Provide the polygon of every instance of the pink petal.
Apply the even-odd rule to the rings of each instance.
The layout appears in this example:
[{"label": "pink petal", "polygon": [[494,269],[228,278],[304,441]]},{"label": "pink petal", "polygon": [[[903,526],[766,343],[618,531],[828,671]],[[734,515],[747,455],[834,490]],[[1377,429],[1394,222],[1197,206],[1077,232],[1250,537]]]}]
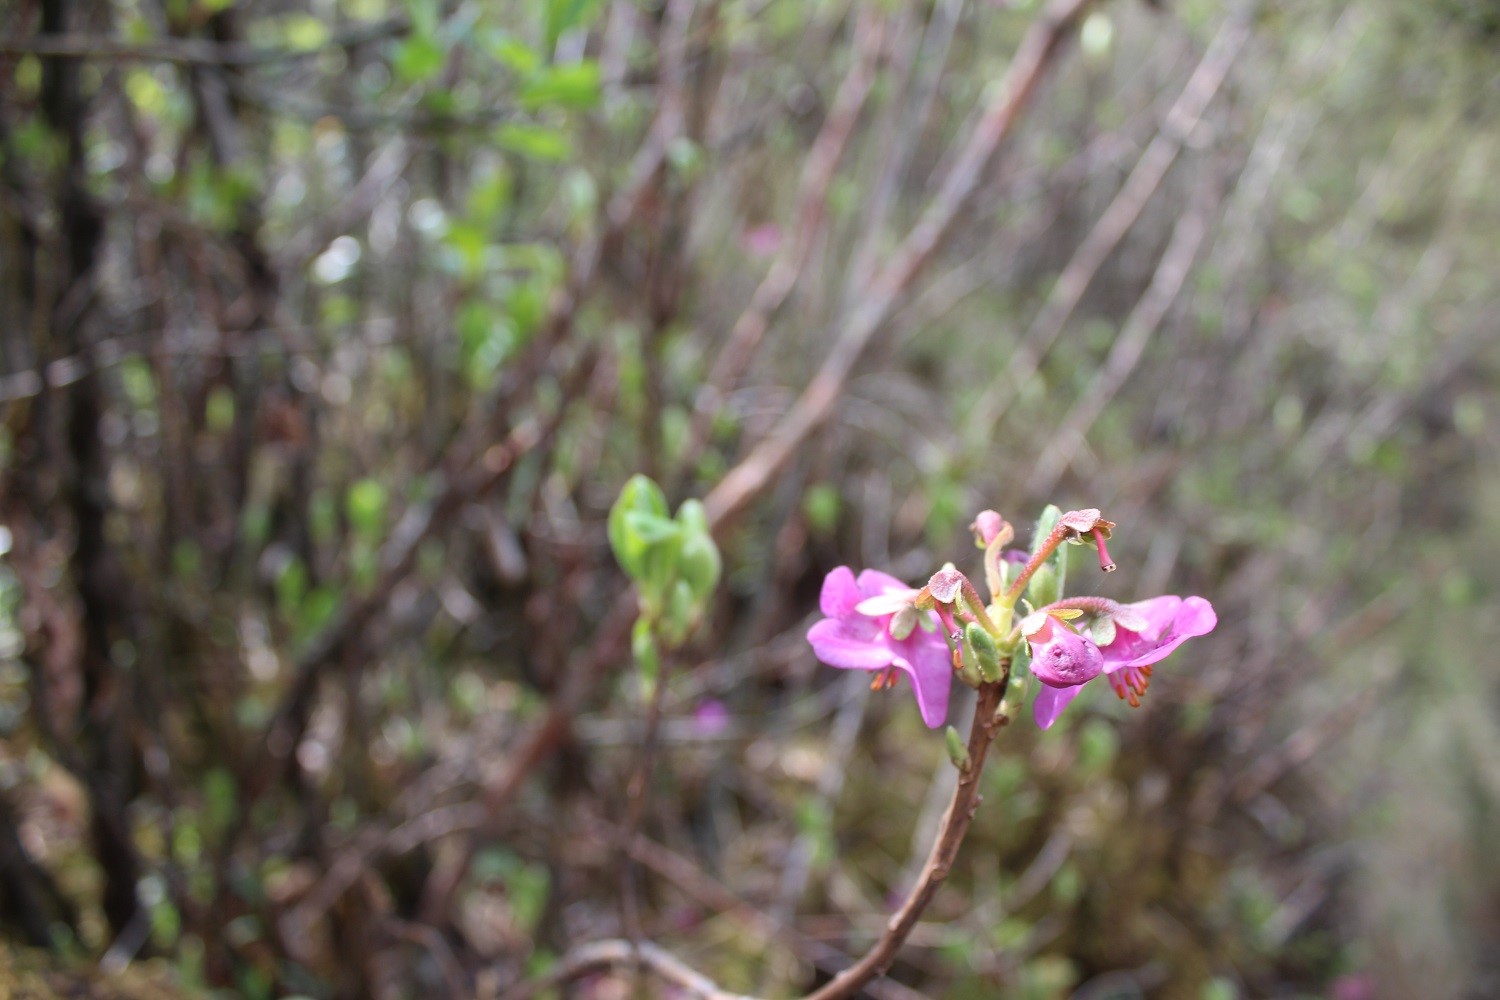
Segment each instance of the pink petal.
[{"label": "pink petal", "polygon": [[894,664],[910,676],[924,723],[930,728],[938,728],[945,721],[949,704],[953,674],[950,656],[946,643],[934,635],[917,631],[905,640],[891,644],[899,653]]},{"label": "pink petal", "polygon": [[[1201,597],[1179,598],[1168,595],[1130,606],[1152,620],[1151,632],[1142,635],[1121,631],[1112,643],[1104,649],[1106,674],[1123,668],[1149,665],[1164,659],[1189,638],[1206,634],[1217,625],[1216,615],[1210,603]],[[1160,617],[1170,609],[1171,617],[1163,624],[1158,624]]]},{"label": "pink petal", "polygon": [[903,593],[887,592],[868,597],[858,603],[855,609],[859,614],[870,617],[881,617],[895,614],[910,604],[917,591],[909,590]]},{"label": "pink petal", "polygon": [[844,566],[839,566],[828,573],[824,581],[820,596],[820,609],[827,618],[837,619],[850,617],[855,614],[855,607],[864,596],[860,591],[851,568]]},{"label": "pink petal", "polygon": [[913,589],[907,584],[886,573],[871,569],[866,569],[859,574],[858,581],[859,588],[865,596],[872,596],[891,591],[909,592]]},{"label": "pink petal", "polygon": [[1044,730],[1052,726],[1065,708],[1082,690],[1081,686],[1066,688],[1055,688],[1042,685],[1035,699],[1033,709],[1034,718],[1038,727]]},{"label": "pink petal", "polygon": [[813,625],[807,635],[818,659],[831,666],[850,669],[879,670],[891,665],[893,658],[891,651],[874,635],[866,633],[861,629],[853,628],[847,623],[830,619],[823,619]]},{"label": "pink petal", "polygon": [[1172,623],[1182,603],[1182,598],[1175,595],[1164,595],[1127,605],[1128,608],[1143,617],[1149,626],[1138,634],[1150,639],[1159,638]]},{"label": "pink petal", "polygon": [[1186,636],[1199,636],[1208,634],[1217,626],[1217,618],[1216,613],[1210,602],[1198,596],[1190,596],[1184,600],[1181,608],[1175,616],[1174,630]]}]

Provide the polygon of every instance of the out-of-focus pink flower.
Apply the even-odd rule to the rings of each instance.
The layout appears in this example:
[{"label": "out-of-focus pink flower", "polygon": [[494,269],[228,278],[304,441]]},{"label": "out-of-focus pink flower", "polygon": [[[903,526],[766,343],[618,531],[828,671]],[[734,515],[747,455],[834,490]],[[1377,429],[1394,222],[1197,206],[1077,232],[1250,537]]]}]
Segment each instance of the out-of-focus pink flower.
[{"label": "out-of-focus pink flower", "polygon": [[714,698],[708,698],[699,703],[693,712],[693,726],[698,735],[704,737],[714,737],[725,731],[730,723],[730,713],[722,701]]},{"label": "out-of-focus pink flower", "polygon": [[760,258],[768,257],[776,253],[780,247],[782,239],[781,227],[775,223],[763,223],[757,225],[749,226],[742,230],[740,237],[741,248],[750,256]]},{"label": "out-of-focus pink flower", "polygon": [[[1034,704],[1034,716],[1039,728],[1048,729],[1089,679],[1103,673],[1119,697],[1136,707],[1148,688],[1153,665],[1170,654],[1189,638],[1210,633],[1218,622],[1212,605],[1203,598],[1166,595],[1119,607],[1114,614],[1115,638],[1100,648],[1092,640],[1055,621],[1048,627],[1041,649],[1042,656],[1053,656],[1045,641],[1056,642],[1055,633],[1065,630],[1075,637],[1065,649],[1071,650],[1079,642],[1093,647],[1102,660],[1102,669],[1071,683],[1057,683],[1068,676],[1066,671],[1043,666],[1043,670],[1050,670],[1052,678],[1037,669],[1039,646],[1032,638],[1033,671],[1044,682]],[[1086,668],[1088,653],[1071,652]],[[1088,670],[1078,669],[1078,677]]]},{"label": "out-of-focus pink flower", "polygon": [[933,729],[943,724],[946,716],[953,673],[952,658],[943,635],[923,628],[911,603],[919,591],[880,571],[864,570],[857,578],[849,567],[838,567],[826,575],[819,602],[824,618],[813,625],[807,636],[819,660],[834,667],[880,672],[872,686],[877,689],[893,685],[898,671],[910,676],[924,723]]},{"label": "out-of-focus pink flower", "polygon": [[1340,976],[1331,984],[1329,993],[1331,1000],[1372,1000],[1377,994],[1375,978],[1368,973],[1353,973]]}]

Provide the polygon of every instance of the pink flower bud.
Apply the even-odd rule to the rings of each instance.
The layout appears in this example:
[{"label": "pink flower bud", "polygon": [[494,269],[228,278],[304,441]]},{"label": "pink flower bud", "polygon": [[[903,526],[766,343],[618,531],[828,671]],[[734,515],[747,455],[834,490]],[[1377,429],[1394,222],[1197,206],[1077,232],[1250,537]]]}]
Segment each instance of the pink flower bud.
[{"label": "pink flower bud", "polygon": [[1032,652],[1032,671],[1042,683],[1058,688],[1075,687],[1095,678],[1104,671],[1104,658],[1098,646],[1090,640],[1049,615],[1037,630],[1027,636]]}]

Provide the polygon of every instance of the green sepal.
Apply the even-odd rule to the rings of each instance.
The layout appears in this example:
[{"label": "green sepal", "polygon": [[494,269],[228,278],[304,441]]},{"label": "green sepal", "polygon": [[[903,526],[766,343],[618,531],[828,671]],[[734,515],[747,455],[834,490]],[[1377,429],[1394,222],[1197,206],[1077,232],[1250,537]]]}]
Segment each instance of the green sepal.
[{"label": "green sepal", "polygon": [[984,681],[993,683],[999,681],[1002,675],[1000,652],[995,640],[985,629],[976,622],[969,622],[965,627],[966,649],[972,649],[979,674]]}]

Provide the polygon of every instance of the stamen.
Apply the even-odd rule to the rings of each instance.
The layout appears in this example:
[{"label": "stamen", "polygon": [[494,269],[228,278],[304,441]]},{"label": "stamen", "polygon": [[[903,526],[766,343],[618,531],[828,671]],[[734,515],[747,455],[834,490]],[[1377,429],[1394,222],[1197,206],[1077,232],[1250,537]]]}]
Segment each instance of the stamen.
[{"label": "stamen", "polygon": [[1092,533],[1098,549],[1100,565],[1101,570],[1106,573],[1112,572],[1117,568],[1115,562],[1110,558],[1104,538],[1097,530]]}]

